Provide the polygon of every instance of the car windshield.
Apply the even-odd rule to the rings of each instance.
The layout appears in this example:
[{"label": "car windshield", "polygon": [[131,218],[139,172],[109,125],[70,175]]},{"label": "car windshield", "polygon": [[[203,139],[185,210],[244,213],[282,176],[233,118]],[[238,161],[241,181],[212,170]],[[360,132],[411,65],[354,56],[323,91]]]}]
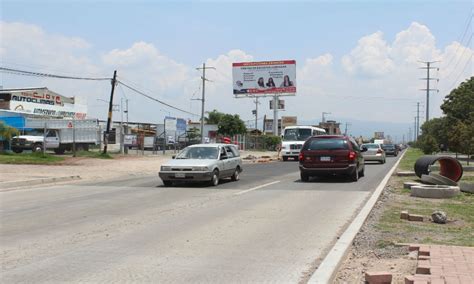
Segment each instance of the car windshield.
[{"label": "car windshield", "polygon": [[188,147],[184,149],[176,156],[176,159],[217,159],[218,155],[218,151],[217,147]]},{"label": "car windshield", "polygon": [[387,145],[382,145],[382,148],[385,149],[394,149],[395,147],[396,146],[389,144],[385,144]]},{"label": "car windshield", "polygon": [[342,139],[314,139],[307,143],[305,149],[306,150],[344,150],[348,149],[348,145],[346,140]]},{"label": "car windshield", "polygon": [[363,144],[363,146],[369,149],[378,149],[380,147],[379,144]]},{"label": "car windshield", "polygon": [[286,129],[283,137],[283,141],[304,141],[311,136],[312,131],[311,129],[297,128],[295,129]]}]

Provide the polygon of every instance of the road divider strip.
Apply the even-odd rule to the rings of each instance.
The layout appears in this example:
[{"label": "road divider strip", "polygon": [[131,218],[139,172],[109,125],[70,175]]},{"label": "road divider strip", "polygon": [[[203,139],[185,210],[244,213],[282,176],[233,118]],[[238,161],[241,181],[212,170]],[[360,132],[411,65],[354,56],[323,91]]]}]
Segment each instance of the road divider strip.
[{"label": "road divider strip", "polygon": [[352,244],[355,237],[364,223],[392,175],[406,152],[405,150],[394,165],[386,175],[363,207],[329,252],[318,267],[307,283],[316,284],[321,284],[332,283],[338,269]]},{"label": "road divider strip", "polygon": [[252,188],[235,193],[234,195],[241,195],[258,189],[272,185],[281,182],[279,181],[274,181],[269,183],[268,183],[257,186]]}]

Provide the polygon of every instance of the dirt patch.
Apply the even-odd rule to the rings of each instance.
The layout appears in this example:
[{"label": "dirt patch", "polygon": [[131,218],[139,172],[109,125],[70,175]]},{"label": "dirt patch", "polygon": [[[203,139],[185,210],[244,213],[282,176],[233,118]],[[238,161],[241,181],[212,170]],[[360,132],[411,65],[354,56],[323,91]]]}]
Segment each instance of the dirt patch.
[{"label": "dirt patch", "polygon": [[408,247],[398,245],[384,237],[384,233],[376,228],[381,216],[385,209],[385,204],[390,201],[397,198],[393,193],[393,185],[391,180],[371,212],[355,239],[346,259],[339,270],[335,278],[334,283],[365,283],[365,271],[388,271],[393,273],[393,283],[404,283],[404,276],[414,273],[416,266],[416,260],[409,257]]},{"label": "dirt patch", "polygon": [[[428,199],[411,197],[409,190],[403,188],[403,182],[415,180],[413,177],[402,177],[392,176],[360,231],[355,238],[348,254],[335,277],[334,283],[365,283],[365,271],[387,271],[392,273],[393,277],[392,283],[404,283],[405,276],[414,274],[416,269],[416,257],[409,253],[408,247],[397,245],[401,243],[440,244],[448,245],[474,246],[474,210],[472,205],[474,201],[474,194],[462,193],[457,197],[449,199]],[[444,210],[448,216],[448,224],[437,224],[431,221],[431,213],[435,210]],[[400,219],[401,210],[408,210],[410,214],[419,214],[425,217],[425,222],[412,222]],[[465,173],[467,179],[474,173]]]}]

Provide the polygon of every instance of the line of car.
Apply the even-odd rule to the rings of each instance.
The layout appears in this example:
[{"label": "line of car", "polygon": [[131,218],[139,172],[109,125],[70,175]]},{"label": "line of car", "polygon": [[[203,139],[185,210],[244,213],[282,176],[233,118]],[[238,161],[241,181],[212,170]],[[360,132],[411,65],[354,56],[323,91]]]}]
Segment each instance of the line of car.
[{"label": "line of car", "polygon": [[[321,135],[308,138],[302,147],[299,156],[299,168],[301,181],[306,182],[312,177],[323,176],[348,176],[352,181],[356,181],[365,174],[365,161],[376,161],[382,164],[386,163],[386,155],[390,154],[394,156],[398,155],[399,148],[392,144],[383,145],[372,143],[358,145],[352,137],[337,135]],[[243,168],[240,153],[236,146],[231,144],[196,144],[185,148],[170,160],[162,164],[159,175],[166,187],[182,182],[206,182],[210,185],[217,186],[222,178],[229,178],[234,181],[238,181]]]}]

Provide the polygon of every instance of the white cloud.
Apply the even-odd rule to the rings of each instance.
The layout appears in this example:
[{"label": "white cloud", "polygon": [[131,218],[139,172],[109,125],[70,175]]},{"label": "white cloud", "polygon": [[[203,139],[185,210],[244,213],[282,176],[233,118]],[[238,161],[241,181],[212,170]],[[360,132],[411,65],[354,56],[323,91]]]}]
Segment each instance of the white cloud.
[{"label": "white cloud", "polygon": [[387,43],[383,38],[383,33],[379,31],[373,34],[363,37],[358,41],[358,45],[347,55],[342,58],[342,62],[343,66],[347,72],[353,75],[358,75],[374,77],[384,75],[393,70],[394,64],[390,56],[390,48]]},{"label": "white cloud", "polygon": [[[444,90],[466,77],[473,74],[472,63],[473,50],[455,41],[444,47],[437,47],[435,37],[427,27],[418,23],[413,23],[395,35],[393,42],[387,41],[381,31],[362,37],[344,57],[336,58],[329,52],[297,62],[297,80],[298,92],[296,97],[285,97],[287,110],[279,115],[297,115],[300,120],[319,120],[323,111],[333,112],[328,118],[339,120],[343,118],[366,120],[411,122],[414,115],[416,101],[424,102],[425,96],[419,89],[424,87],[420,80],[425,74],[417,60],[442,60],[439,73],[434,69],[432,75],[440,78],[439,85],[433,84]],[[195,70],[195,66],[185,64],[162,53],[156,45],[142,41],[131,43],[128,47],[110,50],[100,55],[87,40],[75,37],[51,34],[37,26],[28,24],[0,22],[0,57],[4,66],[36,71],[64,74],[110,77],[113,70],[117,68],[119,78],[155,97],[185,110],[200,114],[200,101],[190,100],[200,98],[200,71]],[[234,99],[232,93],[232,62],[254,61],[254,57],[243,50],[233,48],[226,53],[205,60],[207,66],[213,66],[217,70],[207,70],[206,77],[211,81],[206,83],[206,110],[217,109],[224,112],[240,114],[243,119],[254,120],[251,111],[255,106],[252,99]],[[1,84],[7,87],[45,86],[62,94],[88,98],[90,116],[104,118],[106,113],[104,103],[96,102],[96,98],[108,99],[111,85],[107,82],[71,81],[2,74]],[[160,122],[165,114],[188,117],[187,115],[169,109],[119,86],[116,90],[116,103],[120,101],[120,96],[127,95],[130,100],[130,120]],[[442,93],[431,96],[431,112],[433,116],[440,115],[439,107],[446,93]],[[260,99],[259,116],[272,116],[267,99]]]},{"label": "white cloud", "polygon": [[432,60],[439,57],[439,52],[435,45],[435,38],[428,28],[427,26],[414,22],[406,30],[402,31],[397,34],[394,42],[393,42],[390,55],[400,63],[403,62],[415,63],[419,60]]}]

